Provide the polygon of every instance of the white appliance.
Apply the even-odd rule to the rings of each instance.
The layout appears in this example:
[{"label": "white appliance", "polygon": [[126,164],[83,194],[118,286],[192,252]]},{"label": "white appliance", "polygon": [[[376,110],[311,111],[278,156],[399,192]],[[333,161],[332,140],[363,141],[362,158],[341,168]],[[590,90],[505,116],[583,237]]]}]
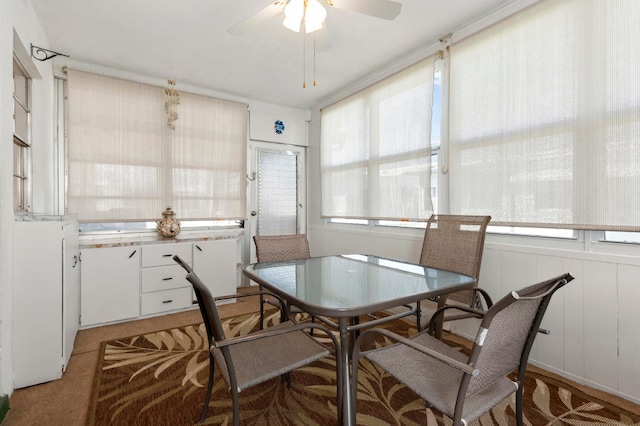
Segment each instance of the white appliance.
[{"label": "white appliance", "polygon": [[14,388],[20,388],[61,378],[68,364],[79,325],[80,301],[80,279],[78,223],[74,215],[55,216],[43,215],[16,215],[14,231],[13,339]]}]

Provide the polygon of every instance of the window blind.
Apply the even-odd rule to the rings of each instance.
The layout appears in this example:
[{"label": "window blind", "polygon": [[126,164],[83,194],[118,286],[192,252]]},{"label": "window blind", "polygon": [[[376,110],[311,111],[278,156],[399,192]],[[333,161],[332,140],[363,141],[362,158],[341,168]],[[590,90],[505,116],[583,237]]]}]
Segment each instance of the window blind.
[{"label": "window blind", "polygon": [[411,220],[428,218],[433,210],[431,199],[430,171],[431,161],[431,116],[434,70],[434,57],[430,57],[328,107],[321,110],[321,160],[322,216],[332,217],[368,219]]},{"label": "window blind", "polygon": [[633,0],[598,1],[554,0],[540,2],[452,46],[450,54],[450,212],[460,214],[489,214],[494,225],[536,226],[587,229],[640,231],[640,66],[637,53],[640,49],[640,3]]},{"label": "window blind", "polygon": [[152,221],[160,218],[165,207],[170,205],[180,219],[236,219],[245,217],[245,192],[247,105],[235,102],[187,93],[180,94],[179,119],[175,123],[175,130],[168,128],[164,104],[166,97],[164,88],[68,69],[68,178],[67,201],[68,211],[75,212],[82,222],[98,222]]}]

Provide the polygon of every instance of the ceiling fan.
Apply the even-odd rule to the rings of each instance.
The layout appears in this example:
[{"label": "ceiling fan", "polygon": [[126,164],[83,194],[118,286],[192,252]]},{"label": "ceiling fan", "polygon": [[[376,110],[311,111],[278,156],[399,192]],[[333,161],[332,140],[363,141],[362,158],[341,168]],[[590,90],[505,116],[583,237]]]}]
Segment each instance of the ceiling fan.
[{"label": "ceiling fan", "polygon": [[283,25],[293,31],[299,32],[304,22],[305,32],[309,33],[321,29],[327,13],[325,6],[371,16],[387,20],[394,20],[400,12],[402,4],[396,1],[388,0],[277,0],[259,11],[227,29],[230,34],[237,35],[246,34],[267,20],[283,12],[285,16]]}]

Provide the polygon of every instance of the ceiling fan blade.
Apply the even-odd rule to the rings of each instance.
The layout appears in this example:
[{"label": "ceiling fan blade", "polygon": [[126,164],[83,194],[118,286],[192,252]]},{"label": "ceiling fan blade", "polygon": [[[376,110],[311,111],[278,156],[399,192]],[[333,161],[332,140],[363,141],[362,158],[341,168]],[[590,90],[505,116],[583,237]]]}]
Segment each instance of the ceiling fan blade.
[{"label": "ceiling fan blade", "polygon": [[274,16],[282,12],[283,8],[282,2],[276,1],[268,6],[227,29],[227,32],[233,35],[243,35],[249,33]]},{"label": "ceiling fan blade", "polygon": [[336,8],[368,15],[387,20],[394,20],[399,14],[402,7],[401,3],[389,0],[325,0],[327,4],[331,4]]}]

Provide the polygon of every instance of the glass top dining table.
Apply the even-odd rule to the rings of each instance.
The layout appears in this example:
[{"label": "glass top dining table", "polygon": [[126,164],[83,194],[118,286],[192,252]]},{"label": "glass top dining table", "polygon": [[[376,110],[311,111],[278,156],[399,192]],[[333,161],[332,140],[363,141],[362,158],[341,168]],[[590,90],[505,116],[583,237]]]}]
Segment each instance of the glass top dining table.
[{"label": "glass top dining table", "polygon": [[[457,273],[416,264],[369,255],[352,254],[328,256],[286,261],[257,263],[247,265],[242,269],[245,276],[282,298],[288,303],[316,316],[337,318],[342,352],[341,357],[343,385],[342,418],[345,424],[350,424],[352,404],[349,388],[350,333],[363,325],[354,325],[352,319],[364,315],[438,296],[444,297],[451,292],[473,288],[475,284],[475,278]],[[373,320],[368,326],[375,325]]]}]

